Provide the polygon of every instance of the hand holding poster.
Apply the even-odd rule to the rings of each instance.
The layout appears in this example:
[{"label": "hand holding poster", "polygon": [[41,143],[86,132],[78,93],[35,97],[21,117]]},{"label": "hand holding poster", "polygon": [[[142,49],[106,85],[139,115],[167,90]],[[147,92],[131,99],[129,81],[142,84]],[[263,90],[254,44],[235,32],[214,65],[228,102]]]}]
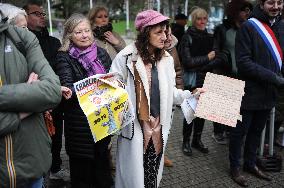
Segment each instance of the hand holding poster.
[{"label": "hand holding poster", "polygon": [[209,73],[207,73],[205,79],[203,87],[206,92],[201,94],[197,106],[195,116],[216,122],[226,125],[230,126],[235,127],[237,123],[237,120],[241,120],[240,109],[242,99],[244,92],[245,82],[240,80],[220,75]]},{"label": "hand holding poster", "polygon": [[79,103],[82,109],[88,120],[89,125],[95,142],[99,141],[107,136],[115,133],[131,122],[134,118],[134,113],[130,102],[128,99],[128,93],[123,88],[119,87],[120,83],[115,77],[115,73],[110,73],[103,75],[95,75],[74,83],[74,86]]}]

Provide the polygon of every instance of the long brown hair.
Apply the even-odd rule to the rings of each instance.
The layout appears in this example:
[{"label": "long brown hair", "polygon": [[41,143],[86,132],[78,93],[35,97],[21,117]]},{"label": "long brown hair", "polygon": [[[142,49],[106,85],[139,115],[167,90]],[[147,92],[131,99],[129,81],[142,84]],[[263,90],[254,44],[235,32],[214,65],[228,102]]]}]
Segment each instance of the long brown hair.
[{"label": "long brown hair", "polygon": [[169,23],[168,21],[164,21],[155,25],[147,26],[147,27],[143,29],[143,32],[139,32],[136,40],[135,45],[138,51],[138,52],[142,59],[144,63],[151,63],[156,62],[161,60],[165,52],[165,49],[160,49],[156,48],[154,51],[154,56],[150,56],[152,55],[150,54],[148,48],[150,44],[150,40],[149,42],[150,36],[150,31],[155,27],[159,26],[161,27],[169,25]]}]

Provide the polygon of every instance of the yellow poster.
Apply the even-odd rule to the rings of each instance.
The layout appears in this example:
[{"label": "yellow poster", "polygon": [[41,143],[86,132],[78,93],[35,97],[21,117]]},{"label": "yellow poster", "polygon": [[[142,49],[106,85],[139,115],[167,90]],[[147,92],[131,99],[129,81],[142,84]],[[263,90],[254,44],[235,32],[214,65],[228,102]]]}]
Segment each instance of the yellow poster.
[{"label": "yellow poster", "polygon": [[118,132],[125,126],[129,124],[133,121],[134,117],[134,113],[131,105],[128,99],[128,94],[124,88],[120,87],[120,82],[116,80],[115,73],[110,73],[103,75],[95,75],[74,83],[74,86],[79,103],[82,109],[88,120],[89,125],[95,142],[96,142],[110,135]]}]

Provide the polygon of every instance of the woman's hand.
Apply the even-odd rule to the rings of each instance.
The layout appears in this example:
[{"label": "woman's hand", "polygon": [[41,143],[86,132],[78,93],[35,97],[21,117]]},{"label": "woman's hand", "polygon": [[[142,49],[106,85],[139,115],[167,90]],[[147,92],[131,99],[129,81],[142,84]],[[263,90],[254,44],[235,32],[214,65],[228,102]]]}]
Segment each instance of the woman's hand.
[{"label": "woman's hand", "polygon": [[215,57],[215,51],[212,51],[208,53],[208,57],[209,61],[213,60]]},{"label": "woman's hand", "polygon": [[195,88],[197,89],[193,90],[192,94],[198,99],[201,93],[202,93],[206,92],[204,88]]},{"label": "woman's hand", "polygon": [[67,100],[71,98],[72,94],[72,90],[67,87],[63,86],[61,86],[61,90],[63,97]]},{"label": "woman's hand", "polygon": [[20,120],[22,120],[31,115],[33,113],[20,112],[19,115]]},{"label": "woman's hand", "polygon": [[120,42],[113,34],[111,31],[108,31],[104,33],[105,39],[109,42],[114,45],[118,45]]},{"label": "woman's hand", "polygon": [[38,76],[36,73],[32,72],[29,76],[27,83],[31,84],[32,83],[38,81],[39,81]]}]

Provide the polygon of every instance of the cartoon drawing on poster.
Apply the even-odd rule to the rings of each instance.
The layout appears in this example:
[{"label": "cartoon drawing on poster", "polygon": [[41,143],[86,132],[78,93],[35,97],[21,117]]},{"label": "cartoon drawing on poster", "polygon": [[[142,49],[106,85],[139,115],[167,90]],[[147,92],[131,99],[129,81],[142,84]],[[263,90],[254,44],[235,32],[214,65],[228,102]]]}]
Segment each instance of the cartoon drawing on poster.
[{"label": "cartoon drawing on poster", "polygon": [[97,75],[89,77],[74,84],[79,103],[86,116],[88,120],[91,131],[95,142],[99,141],[109,135],[114,134],[118,132],[124,127],[129,124],[134,120],[134,114],[133,109],[129,100],[128,99],[128,93],[123,88],[119,87],[120,83],[115,78],[115,73],[111,73],[103,75]]}]

